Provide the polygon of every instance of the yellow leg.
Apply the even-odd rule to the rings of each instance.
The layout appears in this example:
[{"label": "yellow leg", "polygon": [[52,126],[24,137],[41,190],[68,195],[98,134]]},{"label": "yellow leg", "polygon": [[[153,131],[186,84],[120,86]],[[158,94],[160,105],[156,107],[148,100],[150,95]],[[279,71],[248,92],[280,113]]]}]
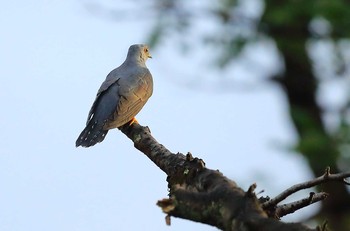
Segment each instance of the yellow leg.
[{"label": "yellow leg", "polygon": [[133,124],[134,123],[138,123],[138,122],[134,116],[130,122],[129,121],[129,126]]}]

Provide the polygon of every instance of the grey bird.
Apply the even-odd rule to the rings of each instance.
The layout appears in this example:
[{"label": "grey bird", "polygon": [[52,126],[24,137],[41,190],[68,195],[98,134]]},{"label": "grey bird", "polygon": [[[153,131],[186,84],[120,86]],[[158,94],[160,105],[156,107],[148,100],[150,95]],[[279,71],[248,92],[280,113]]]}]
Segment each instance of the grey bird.
[{"label": "grey bird", "polygon": [[103,141],[109,129],[117,128],[127,123],[131,124],[135,121],[135,117],[140,111],[151,96],[153,92],[153,81],[152,76],[145,63],[148,58],[152,58],[147,45],[139,44],[130,46],[126,59],[120,66],[109,73],[99,89],[97,95],[88,115],[85,129],[81,133],[76,141],[76,146],[89,147]]}]

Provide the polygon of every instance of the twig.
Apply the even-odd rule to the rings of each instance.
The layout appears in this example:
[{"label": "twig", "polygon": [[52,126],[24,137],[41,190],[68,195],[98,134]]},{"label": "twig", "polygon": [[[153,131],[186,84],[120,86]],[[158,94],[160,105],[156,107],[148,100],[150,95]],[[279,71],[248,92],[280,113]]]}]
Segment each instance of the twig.
[{"label": "twig", "polygon": [[317,231],[326,231],[327,229],[328,221],[325,221],[321,226],[317,227]]},{"label": "twig", "polygon": [[278,195],[274,198],[270,200],[263,203],[262,206],[263,209],[267,209],[275,206],[280,202],[292,194],[303,189],[305,189],[330,181],[340,181],[348,185],[350,185],[350,183],[345,179],[349,177],[350,177],[350,172],[340,173],[336,174],[332,174],[330,173],[330,169],[331,168],[327,167],[324,174],[321,176],[312,180],[297,184],[289,188]]},{"label": "twig", "polygon": [[294,213],[296,211],[309,205],[325,199],[327,198],[328,194],[324,192],[316,193],[311,192],[309,197],[290,203],[277,206],[275,210],[275,217],[281,218],[282,217],[288,214]]}]

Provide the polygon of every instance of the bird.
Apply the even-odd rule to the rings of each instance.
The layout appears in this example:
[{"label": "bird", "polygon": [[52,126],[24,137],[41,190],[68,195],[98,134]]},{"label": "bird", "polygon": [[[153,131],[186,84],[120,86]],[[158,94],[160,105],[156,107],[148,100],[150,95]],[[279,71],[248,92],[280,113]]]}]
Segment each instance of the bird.
[{"label": "bird", "polygon": [[153,91],[153,79],[149,70],[146,66],[146,62],[148,58],[152,58],[148,46],[144,44],[134,44],[129,47],[126,59],[120,66],[112,70],[107,76],[105,80],[101,85],[97,93],[96,97],[88,114],[86,126],[77,139],[75,144],[76,146],[89,147],[103,141],[110,129],[117,128],[129,123],[130,125],[136,121],[135,117],[140,111],[152,95]]}]

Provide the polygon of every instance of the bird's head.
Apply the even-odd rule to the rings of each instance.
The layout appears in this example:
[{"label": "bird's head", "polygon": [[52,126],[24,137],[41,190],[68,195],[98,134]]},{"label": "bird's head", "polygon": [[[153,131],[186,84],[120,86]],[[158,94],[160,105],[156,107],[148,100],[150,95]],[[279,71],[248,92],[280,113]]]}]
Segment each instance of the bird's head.
[{"label": "bird's head", "polygon": [[144,65],[146,61],[148,58],[152,58],[151,54],[150,54],[148,46],[143,44],[133,44],[135,45],[131,45],[128,52],[127,58],[136,59],[137,62]]}]

